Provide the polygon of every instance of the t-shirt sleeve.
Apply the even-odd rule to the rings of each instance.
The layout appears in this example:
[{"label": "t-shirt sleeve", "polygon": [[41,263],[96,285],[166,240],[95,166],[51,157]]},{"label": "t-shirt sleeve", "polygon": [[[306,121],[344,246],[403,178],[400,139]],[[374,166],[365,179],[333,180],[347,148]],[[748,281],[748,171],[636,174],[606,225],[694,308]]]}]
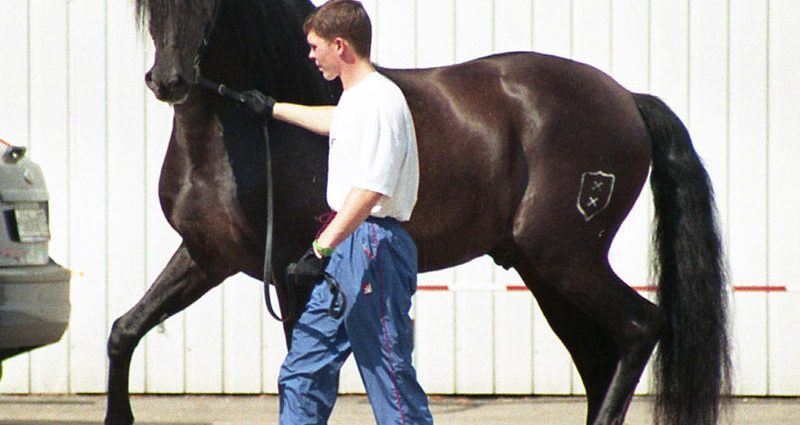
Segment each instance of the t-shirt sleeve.
[{"label": "t-shirt sleeve", "polygon": [[400,178],[400,172],[408,147],[408,135],[405,135],[404,117],[403,110],[390,99],[379,99],[376,106],[362,121],[362,144],[360,148],[358,161],[356,165],[359,169],[353,186],[377,192],[389,197],[394,197]]}]

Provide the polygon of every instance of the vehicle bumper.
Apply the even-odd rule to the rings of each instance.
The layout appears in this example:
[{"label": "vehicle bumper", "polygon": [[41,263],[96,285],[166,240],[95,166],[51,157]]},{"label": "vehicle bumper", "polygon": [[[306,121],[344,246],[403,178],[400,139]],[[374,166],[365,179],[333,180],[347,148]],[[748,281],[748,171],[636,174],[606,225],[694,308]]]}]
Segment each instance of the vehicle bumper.
[{"label": "vehicle bumper", "polygon": [[0,362],[4,359],[40,346],[56,342],[62,337],[68,324],[70,312],[69,289],[70,271],[51,261],[45,266],[0,267]]}]

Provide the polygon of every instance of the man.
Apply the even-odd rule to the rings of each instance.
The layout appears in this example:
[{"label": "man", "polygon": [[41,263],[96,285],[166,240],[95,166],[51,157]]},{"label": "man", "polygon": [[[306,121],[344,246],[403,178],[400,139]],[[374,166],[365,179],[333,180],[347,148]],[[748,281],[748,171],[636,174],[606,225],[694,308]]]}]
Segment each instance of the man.
[{"label": "man", "polygon": [[[433,424],[426,395],[418,383],[412,363],[412,325],[408,315],[412,296],[416,289],[417,253],[415,244],[399,222],[408,221],[416,201],[419,174],[416,142],[412,119],[403,94],[396,85],[376,71],[370,60],[371,22],[362,5],[354,0],[330,0],[308,17],[304,27],[310,49],[309,55],[327,80],[341,79],[344,90],[337,108],[275,103],[272,109],[273,117],[329,136],[330,149],[327,200],[336,215],[314,242],[311,250],[296,263],[298,273],[312,277],[318,282],[293,331],[290,350],[279,373],[280,424],[326,424],[338,393],[339,370],[350,353],[354,354],[377,424]],[[343,318],[336,319],[326,314],[332,296],[326,285],[321,284],[323,271],[330,273],[339,283],[349,302]]]}]

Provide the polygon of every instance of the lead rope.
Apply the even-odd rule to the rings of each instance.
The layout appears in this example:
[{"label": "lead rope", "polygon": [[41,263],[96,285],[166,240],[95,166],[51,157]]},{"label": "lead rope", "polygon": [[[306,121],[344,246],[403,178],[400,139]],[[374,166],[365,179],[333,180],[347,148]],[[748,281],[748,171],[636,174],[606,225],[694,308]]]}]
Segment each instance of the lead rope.
[{"label": "lead rope", "polygon": [[265,242],[265,250],[263,276],[264,290],[265,299],[268,311],[273,318],[280,322],[286,322],[292,315],[292,309],[295,301],[293,289],[288,282],[285,284],[287,296],[287,309],[286,314],[282,317],[277,315],[271,301],[271,292],[270,288],[272,284],[272,256],[274,207],[273,206],[273,178],[268,127],[268,121],[264,120],[263,131],[265,143],[266,164],[265,168],[266,174],[267,193],[266,200],[267,218]]},{"label": "lead rope", "polygon": [[[269,289],[273,281],[272,258],[273,223],[273,183],[268,124],[268,120],[264,120],[262,129],[265,143],[266,158],[266,176],[267,192],[266,199],[267,215],[265,243],[264,266],[262,281],[263,280],[266,305],[271,317],[280,322],[286,322],[292,315],[292,310],[295,300],[293,290],[290,285],[286,284],[287,299],[288,303],[286,315],[282,318],[276,314],[272,304]],[[195,74],[195,84],[213,91],[240,104],[246,104],[246,98],[242,93],[210,80],[202,76],[200,70],[200,63],[202,56],[209,44],[209,39],[216,25],[219,13],[219,3],[217,3],[211,19],[207,24],[200,44],[197,50],[193,63]]]},{"label": "lead rope", "polygon": [[[295,283],[286,281],[287,311],[283,318],[278,316],[272,304],[270,287],[273,280],[272,257],[272,251],[274,227],[273,221],[274,215],[273,196],[273,178],[268,125],[268,120],[264,120],[263,127],[263,134],[265,143],[266,165],[266,178],[267,190],[266,203],[267,215],[263,277],[265,299],[268,311],[273,318],[280,322],[285,322],[291,318],[296,300],[294,290]],[[324,279],[333,295],[327,314],[336,319],[341,318],[346,310],[347,302],[346,296],[341,290],[339,283],[329,273],[325,272]],[[196,84],[214,91],[220,95],[242,104],[247,104],[247,98],[241,93],[229,88],[223,84],[216,83],[201,76],[198,67],[196,71]],[[324,222],[320,234],[333,218],[335,213],[323,214],[319,219]]]},{"label": "lead rope", "polygon": [[[265,166],[267,193],[266,198],[266,227],[264,263],[263,274],[264,292],[267,309],[271,316],[279,322],[286,322],[292,315],[291,309],[295,301],[291,285],[287,284],[286,288],[288,305],[286,314],[282,317],[278,316],[272,304],[270,293],[273,279],[272,258],[273,235],[274,230],[273,178],[268,125],[268,120],[264,120],[262,129],[265,146]],[[220,95],[242,104],[246,104],[246,98],[239,92],[229,88],[223,84],[218,84],[201,76],[198,69],[196,73],[196,84],[216,92]]]}]

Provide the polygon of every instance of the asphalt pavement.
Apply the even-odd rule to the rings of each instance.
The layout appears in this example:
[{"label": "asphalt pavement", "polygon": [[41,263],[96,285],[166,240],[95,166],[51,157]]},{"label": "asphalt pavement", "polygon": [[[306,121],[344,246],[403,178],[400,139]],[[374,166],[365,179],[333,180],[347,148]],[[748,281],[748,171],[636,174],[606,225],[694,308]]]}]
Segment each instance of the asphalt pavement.
[{"label": "asphalt pavement", "polygon": [[[585,400],[580,397],[453,397],[431,396],[431,407],[436,425],[492,425],[585,424]],[[277,423],[278,399],[273,396],[134,396],[132,402],[137,425],[265,425]],[[18,396],[0,395],[0,425],[97,425],[102,423],[105,409],[105,399],[103,395],[80,396]],[[800,425],[800,398],[736,398],[724,423],[739,425]],[[373,424],[370,406],[364,396],[340,396],[329,424],[340,425]],[[651,397],[635,398],[628,413],[626,425],[651,425]]]}]

